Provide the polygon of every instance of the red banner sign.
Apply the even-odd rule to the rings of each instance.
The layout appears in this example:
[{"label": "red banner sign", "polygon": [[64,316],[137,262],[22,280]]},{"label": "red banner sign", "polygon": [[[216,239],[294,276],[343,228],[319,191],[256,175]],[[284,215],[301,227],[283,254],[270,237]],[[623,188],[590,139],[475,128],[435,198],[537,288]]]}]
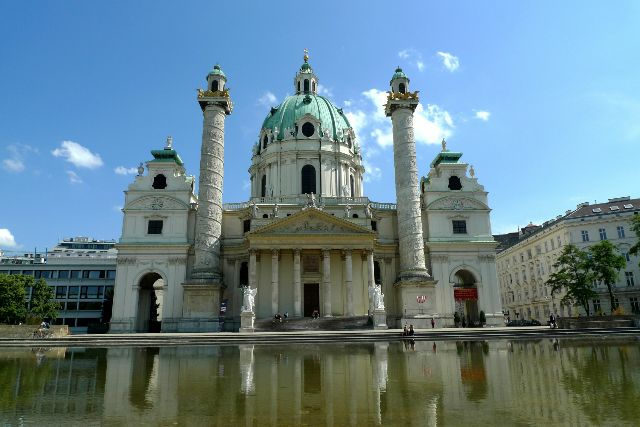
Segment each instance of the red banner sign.
[{"label": "red banner sign", "polygon": [[478,300],[478,293],[477,288],[454,288],[454,299],[457,300]]}]

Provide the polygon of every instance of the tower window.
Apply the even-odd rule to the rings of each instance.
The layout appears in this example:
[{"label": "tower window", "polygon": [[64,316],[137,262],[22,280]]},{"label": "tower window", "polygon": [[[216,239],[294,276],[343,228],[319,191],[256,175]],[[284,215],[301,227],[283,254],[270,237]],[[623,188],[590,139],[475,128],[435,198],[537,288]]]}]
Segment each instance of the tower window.
[{"label": "tower window", "polygon": [[265,134],[263,138],[263,149],[266,149],[267,147],[268,140],[268,136]]},{"label": "tower window", "polygon": [[309,81],[310,80],[306,79],[304,81],[304,93],[309,92]]},{"label": "tower window", "polygon": [[300,81],[298,81],[297,84],[297,91],[300,92]]},{"label": "tower window", "polygon": [[312,90],[315,94],[316,90],[316,85],[315,81],[312,81]]},{"label": "tower window", "polygon": [[261,185],[261,197],[266,197],[266,183],[267,179],[266,175],[264,175],[262,176]]},{"label": "tower window", "polygon": [[302,126],[302,132],[305,137],[309,137],[313,136],[314,132],[315,132],[315,128],[313,124],[309,122],[305,122]]},{"label": "tower window", "polygon": [[453,234],[467,234],[466,220],[452,220],[453,232]]},{"label": "tower window", "polygon": [[406,87],[404,83],[400,83],[399,86],[399,92],[401,93],[405,93],[406,91]]},{"label": "tower window", "polygon": [[307,194],[316,193],[316,173],[315,168],[311,165],[305,165],[301,171],[301,194]]},{"label": "tower window", "polygon": [[251,225],[251,220],[249,219],[243,221],[243,232],[245,233],[250,231]]},{"label": "tower window", "polygon": [[163,224],[163,220],[149,220],[148,223],[148,229],[147,234],[162,234]]},{"label": "tower window", "polygon": [[152,186],[155,189],[165,189],[167,186],[166,178],[163,174],[159,174],[154,177],[154,180]]},{"label": "tower window", "polygon": [[371,221],[371,225],[372,231],[377,231],[377,221]]},{"label": "tower window", "polygon": [[219,84],[218,80],[213,80],[212,82],[212,86],[211,90],[214,91],[214,92],[219,90]]},{"label": "tower window", "polygon": [[461,182],[459,177],[457,176],[451,176],[449,179],[448,189],[453,190],[461,190],[462,188]]}]

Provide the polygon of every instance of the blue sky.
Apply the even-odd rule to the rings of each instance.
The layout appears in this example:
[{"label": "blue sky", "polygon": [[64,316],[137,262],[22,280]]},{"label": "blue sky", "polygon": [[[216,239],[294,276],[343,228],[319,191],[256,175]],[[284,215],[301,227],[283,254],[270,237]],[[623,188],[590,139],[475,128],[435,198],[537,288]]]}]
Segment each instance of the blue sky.
[{"label": "blue sky", "polygon": [[640,197],[637,173],[640,144],[640,2],[475,1],[441,2],[327,2],[306,6],[299,2],[28,2],[0,2],[0,178],[2,185],[0,208],[0,248],[16,251],[50,248],[62,237],[85,235],[103,239],[118,239],[121,232],[123,192],[134,177],[126,171],[151,158],[149,150],[161,148],[170,134],[190,174],[197,175],[202,116],[196,100],[196,88],[204,86],[204,77],[216,62],[222,64],[236,109],[226,122],[224,202],[246,201],[251,149],[270,106],[292,93],[294,74],[302,62],[302,50],[307,47],[324,93],[349,114],[362,146],[368,172],[365,193],[374,201],[395,201],[389,122],[379,115],[380,92],[385,90],[397,64],[411,77],[411,88],[422,92],[416,132],[420,175],[425,175],[444,135],[450,149],[462,152],[489,194],[494,232],[508,232],[531,221],[539,223],[575,207],[576,203],[627,195]]}]

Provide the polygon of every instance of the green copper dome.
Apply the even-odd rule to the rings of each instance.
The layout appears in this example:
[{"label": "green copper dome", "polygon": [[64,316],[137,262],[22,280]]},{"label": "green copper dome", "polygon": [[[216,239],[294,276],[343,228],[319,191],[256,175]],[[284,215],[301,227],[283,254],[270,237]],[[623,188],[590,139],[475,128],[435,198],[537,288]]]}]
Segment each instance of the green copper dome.
[{"label": "green copper dome", "polygon": [[216,64],[213,69],[213,70],[209,72],[208,76],[213,75],[218,75],[226,79],[226,75],[224,73],[221,69],[221,67],[217,64]]},{"label": "green copper dome", "polygon": [[391,80],[392,81],[398,78],[405,78],[408,80],[409,80],[408,78],[400,67],[398,66],[395,71],[395,72],[392,77]]},{"label": "green copper dome", "polygon": [[344,130],[351,127],[346,117],[343,113],[342,109],[337,108],[330,100],[322,96],[311,93],[303,93],[287,97],[280,105],[271,109],[271,111],[264,121],[262,127],[273,130],[276,126],[278,130],[277,140],[282,140],[284,137],[284,130],[287,128],[294,129],[297,120],[307,114],[312,115],[320,121],[322,130],[329,129],[332,133],[331,137],[336,140],[338,136],[338,130],[342,135]]}]

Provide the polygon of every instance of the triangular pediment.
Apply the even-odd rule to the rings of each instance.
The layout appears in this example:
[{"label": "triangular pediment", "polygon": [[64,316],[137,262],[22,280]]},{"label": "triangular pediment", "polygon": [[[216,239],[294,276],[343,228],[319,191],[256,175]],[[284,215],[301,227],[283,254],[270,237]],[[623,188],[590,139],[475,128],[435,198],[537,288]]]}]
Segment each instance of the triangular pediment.
[{"label": "triangular pediment", "polygon": [[277,220],[250,233],[250,235],[258,236],[271,235],[307,235],[330,234],[345,234],[374,235],[373,231],[344,219],[333,216],[313,207],[309,207],[288,217]]},{"label": "triangular pediment", "polygon": [[462,196],[452,197],[454,196],[448,196],[436,200],[432,202],[427,206],[427,210],[489,210],[489,207],[480,201],[470,198]]}]

